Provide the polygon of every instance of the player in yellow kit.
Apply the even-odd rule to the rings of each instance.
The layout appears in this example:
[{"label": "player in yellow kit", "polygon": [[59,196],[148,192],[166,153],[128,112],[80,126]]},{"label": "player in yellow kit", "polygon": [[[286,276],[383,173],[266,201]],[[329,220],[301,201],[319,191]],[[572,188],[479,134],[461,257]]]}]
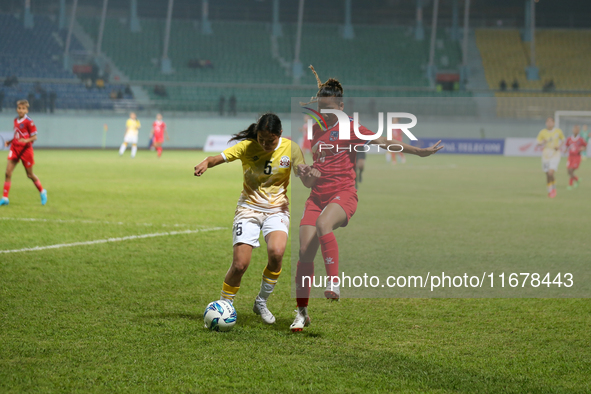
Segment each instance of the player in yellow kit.
[{"label": "player in yellow kit", "polygon": [[542,167],[547,176],[548,196],[553,199],[556,195],[555,179],[554,174],[558,167],[560,161],[561,155],[560,149],[565,139],[562,129],[554,128],[555,124],[553,117],[548,117],[546,121],[546,128],[540,131],[537,137],[538,146],[539,145],[543,146],[542,157]]},{"label": "player in yellow kit", "polygon": [[233,226],[233,261],[225,277],[220,298],[233,302],[240,286],[241,278],[249,266],[253,249],[259,246],[259,237],[261,230],[267,244],[268,262],[263,274],[260,290],[253,307],[253,311],[260,316],[265,323],[274,324],[275,318],[267,307],[267,301],[274,288],[281,271],[283,255],[287,244],[290,216],[288,198],[286,194],[292,170],[301,178],[304,185],[309,187],[314,177],[319,177],[320,173],[305,164],[301,149],[295,142],[281,137],[282,131],[281,120],[274,114],[268,113],[263,115],[247,129],[235,135],[232,139],[241,141],[218,155],[208,157],[195,167],[195,176],[202,176],[207,169],[223,163],[241,159],[244,177],[243,190],[237,204]]},{"label": "player in yellow kit", "polygon": [[126,123],[126,133],[124,139],[124,141],[120,147],[119,153],[120,157],[125,151],[128,144],[132,144],[131,153],[131,157],[134,158],[136,154],[137,150],[138,136],[141,125],[135,113],[131,111],[129,118]]}]

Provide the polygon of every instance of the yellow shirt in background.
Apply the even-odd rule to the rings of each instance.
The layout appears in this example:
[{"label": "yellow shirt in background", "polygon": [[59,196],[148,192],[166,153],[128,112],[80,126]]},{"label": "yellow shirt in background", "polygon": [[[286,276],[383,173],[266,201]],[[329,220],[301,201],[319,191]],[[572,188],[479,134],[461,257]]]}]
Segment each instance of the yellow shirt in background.
[{"label": "yellow shirt in background", "polygon": [[289,201],[286,194],[292,169],[297,175],[296,169],[299,164],[305,164],[300,147],[294,142],[285,138],[280,138],[277,148],[271,152],[266,152],[256,140],[244,140],[220,153],[226,162],[231,162],[238,159],[242,161],[244,179],[242,192],[237,205],[268,213],[289,212]]},{"label": "yellow shirt in background", "polygon": [[135,137],[138,136],[139,129],[141,126],[140,122],[136,118],[136,120],[129,118],[126,123],[126,135],[127,137],[131,136]]},{"label": "yellow shirt in background", "polygon": [[537,137],[537,142],[544,145],[542,155],[542,159],[548,160],[556,157],[560,157],[560,152],[559,148],[561,144],[565,139],[564,135],[561,129],[553,128],[551,131],[544,129],[540,131]]}]

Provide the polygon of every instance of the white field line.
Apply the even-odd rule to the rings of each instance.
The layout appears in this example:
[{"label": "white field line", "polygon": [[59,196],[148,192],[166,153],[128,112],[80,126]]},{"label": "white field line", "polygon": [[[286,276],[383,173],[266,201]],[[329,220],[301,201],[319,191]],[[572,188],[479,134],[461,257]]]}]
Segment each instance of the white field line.
[{"label": "white field line", "polygon": [[31,248],[27,248],[11,250],[0,250],[0,254],[15,253],[33,251],[38,251],[50,249],[56,249],[68,247],[80,246],[116,242],[139,239],[186,234],[189,234],[227,229],[224,227],[214,227],[210,228],[191,230],[174,231],[157,233],[146,234],[127,236],[123,237],[102,239],[90,241],[51,245],[45,246],[39,246]]},{"label": "white field line", "polygon": [[69,220],[63,219],[54,219],[32,218],[19,218],[1,217],[0,220],[22,221],[33,222],[44,222],[67,223],[73,223],[96,224],[101,224],[124,225],[133,225],[151,227],[149,226],[162,227],[179,227],[194,226],[189,224],[163,224],[141,223],[131,223],[119,222],[103,221],[83,220],[73,219]]}]

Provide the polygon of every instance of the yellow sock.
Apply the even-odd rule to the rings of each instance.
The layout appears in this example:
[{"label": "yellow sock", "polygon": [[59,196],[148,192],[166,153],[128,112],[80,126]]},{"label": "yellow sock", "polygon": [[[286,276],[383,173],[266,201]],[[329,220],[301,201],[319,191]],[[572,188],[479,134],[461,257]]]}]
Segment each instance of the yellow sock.
[{"label": "yellow sock", "polygon": [[235,287],[231,286],[224,282],[223,285],[221,293],[221,299],[227,300],[231,302],[233,302],[234,299],[240,287]]},{"label": "yellow sock", "polygon": [[281,270],[278,272],[272,272],[266,267],[263,272],[261,286],[260,290],[259,297],[266,300],[270,295],[273,291],[278,279],[279,275],[281,274]]}]

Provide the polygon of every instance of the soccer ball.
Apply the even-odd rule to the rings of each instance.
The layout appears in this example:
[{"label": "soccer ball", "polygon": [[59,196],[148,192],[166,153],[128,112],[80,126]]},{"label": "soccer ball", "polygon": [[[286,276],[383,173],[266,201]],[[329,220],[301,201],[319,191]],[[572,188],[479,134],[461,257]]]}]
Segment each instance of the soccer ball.
[{"label": "soccer ball", "polygon": [[219,300],[210,303],[206,308],[203,315],[205,328],[214,331],[230,331],[236,323],[237,317],[236,310],[230,302],[225,300]]}]

